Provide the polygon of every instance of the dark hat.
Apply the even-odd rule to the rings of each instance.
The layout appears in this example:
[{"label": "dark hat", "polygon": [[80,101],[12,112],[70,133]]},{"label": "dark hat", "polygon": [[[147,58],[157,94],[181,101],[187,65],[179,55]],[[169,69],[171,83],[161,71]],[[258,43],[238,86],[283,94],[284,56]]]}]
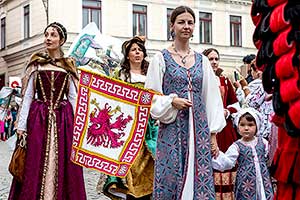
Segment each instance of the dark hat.
[{"label": "dark hat", "polygon": [[254,54],[248,54],[250,55],[245,55],[247,56],[243,57],[243,62],[247,64],[250,64],[256,57],[256,55]]},{"label": "dark hat", "polygon": [[127,56],[128,51],[132,44],[136,43],[140,46],[144,47],[145,49],[145,37],[143,36],[135,36],[129,40],[125,41],[122,45],[122,54],[125,56],[123,57]]}]

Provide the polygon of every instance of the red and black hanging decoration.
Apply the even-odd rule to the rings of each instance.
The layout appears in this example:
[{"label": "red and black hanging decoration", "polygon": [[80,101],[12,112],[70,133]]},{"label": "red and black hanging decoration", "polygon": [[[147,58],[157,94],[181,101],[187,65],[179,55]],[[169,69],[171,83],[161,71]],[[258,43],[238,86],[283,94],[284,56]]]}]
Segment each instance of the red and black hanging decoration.
[{"label": "red and black hanging decoration", "polygon": [[263,84],[266,92],[273,94],[273,105],[275,113],[273,121],[278,127],[278,148],[273,161],[272,172],[273,176],[277,179],[278,183],[275,199],[282,199],[286,200],[293,199],[300,199],[300,0],[254,0],[252,6],[251,13],[252,21],[256,27],[253,36],[253,41],[258,51],[256,59],[256,63],[259,69],[263,71]]}]

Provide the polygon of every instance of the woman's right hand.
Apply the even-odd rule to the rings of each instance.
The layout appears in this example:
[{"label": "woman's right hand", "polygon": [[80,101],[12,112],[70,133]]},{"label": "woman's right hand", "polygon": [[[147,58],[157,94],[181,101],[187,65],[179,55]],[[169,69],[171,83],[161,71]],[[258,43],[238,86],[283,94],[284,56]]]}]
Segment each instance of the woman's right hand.
[{"label": "woman's right hand", "polygon": [[25,132],[26,131],[21,130],[17,130],[16,132],[19,138],[21,138],[21,137],[26,135]]},{"label": "woman's right hand", "polygon": [[184,98],[174,97],[172,103],[172,104],[175,108],[179,110],[186,109],[192,106],[192,102],[189,100]]},{"label": "woman's right hand", "polygon": [[219,148],[217,143],[216,134],[217,133],[211,133],[211,151],[212,157],[216,159],[218,157],[219,153]]}]

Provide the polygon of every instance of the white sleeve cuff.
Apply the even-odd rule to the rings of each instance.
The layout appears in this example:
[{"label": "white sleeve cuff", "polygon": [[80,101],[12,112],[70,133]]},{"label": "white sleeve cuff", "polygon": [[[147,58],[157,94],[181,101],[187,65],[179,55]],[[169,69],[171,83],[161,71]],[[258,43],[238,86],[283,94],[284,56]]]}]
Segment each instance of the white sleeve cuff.
[{"label": "white sleeve cuff", "polygon": [[152,102],[151,110],[150,111],[152,118],[157,119],[161,122],[167,124],[174,122],[177,116],[178,110],[172,106],[172,104],[173,98],[177,97],[177,94],[171,94],[167,96],[155,95],[154,96]]}]

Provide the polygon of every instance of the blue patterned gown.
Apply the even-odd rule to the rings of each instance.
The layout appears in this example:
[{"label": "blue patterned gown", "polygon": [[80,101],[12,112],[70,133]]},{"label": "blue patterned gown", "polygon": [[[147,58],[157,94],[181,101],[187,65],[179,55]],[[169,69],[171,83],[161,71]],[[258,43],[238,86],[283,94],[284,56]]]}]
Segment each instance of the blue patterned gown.
[{"label": "blue patterned gown", "polygon": [[[267,166],[265,147],[261,137],[259,137],[255,148],[258,160],[259,168],[259,172],[255,164],[254,157],[253,153],[252,148],[246,145],[239,141],[236,142],[239,148],[239,156],[237,160],[238,164],[238,168],[237,172],[235,190],[235,196],[237,200],[249,199],[254,200],[258,200],[265,199],[269,200],[273,199],[273,191],[271,183],[270,177]],[[257,177],[260,172],[262,179],[262,183],[258,183],[257,181]],[[261,184],[263,185],[263,188],[260,187]],[[260,196],[264,193],[264,197]]]},{"label": "blue patterned gown", "polygon": [[[225,125],[222,102],[216,80],[209,65],[203,66],[203,59],[205,64],[209,64],[208,60],[200,54],[195,53],[195,64],[188,69],[177,64],[170,54],[168,50],[163,50],[162,53],[158,53],[153,59],[148,70],[146,83],[146,87],[162,92],[167,97],[176,94],[180,97],[192,100],[193,106],[189,109],[175,111],[172,122],[164,123],[164,119],[160,119],[161,123],[157,141],[157,149],[155,163],[155,181],[154,186],[153,199],[166,200],[189,199],[210,200],[215,199],[215,195],[211,159],[210,134],[210,127],[208,119],[213,117],[218,126],[217,130],[220,131]],[[210,74],[210,78],[205,74],[205,81],[210,81],[211,83],[204,82],[204,67],[207,67],[205,72]],[[212,100],[208,104],[212,103],[216,106],[211,106],[207,109],[207,103],[208,99]],[[162,103],[171,109],[175,109],[170,106],[171,100],[168,103]],[[161,81],[161,88],[157,88],[159,81]],[[154,100],[154,105],[160,100]],[[203,92],[203,86],[205,86],[205,92]],[[207,95],[213,96],[207,99]],[[210,114],[208,118],[207,114],[208,110]]]},{"label": "blue patterned gown", "polygon": [[267,164],[268,142],[260,136],[251,141],[246,142],[241,139],[232,144],[228,149],[225,154],[221,152],[217,160],[213,160],[214,168],[221,170],[225,170],[234,167],[237,161],[238,165],[236,180],[234,191],[235,191],[235,200],[273,200],[273,191],[269,173],[268,171]]}]

